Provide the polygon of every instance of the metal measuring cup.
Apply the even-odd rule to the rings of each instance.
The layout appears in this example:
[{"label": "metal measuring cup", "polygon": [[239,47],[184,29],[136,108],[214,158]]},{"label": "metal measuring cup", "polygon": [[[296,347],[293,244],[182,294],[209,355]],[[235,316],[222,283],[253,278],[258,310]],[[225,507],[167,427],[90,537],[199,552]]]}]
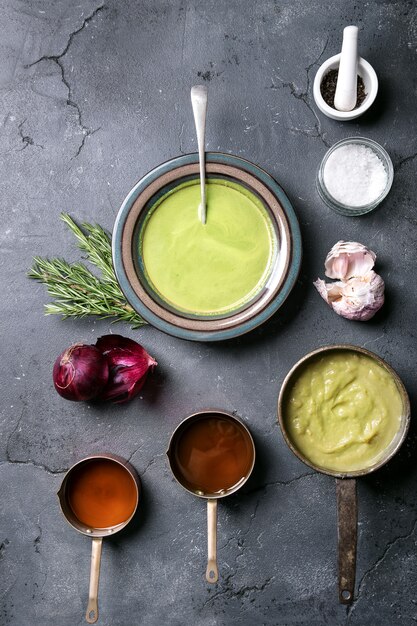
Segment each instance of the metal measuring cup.
[{"label": "metal measuring cup", "polygon": [[[206,580],[210,583],[215,583],[218,579],[217,554],[217,500],[230,495],[238,490],[245,484],[252,472],[255,462],[255,445],[250,431],[242,421],[233,415],[224,411],[215,409],[208,409],[193,414],[185,418],[177,427],[172,434],[167,452],[170,467],[175,479],[184,489],[193,495],[207,500],[207,520],[208,542],[208,560],[206,572]],[[252,456],[249,469],[246,474],[238,483],[227,489],[221,490],[215,493],[206,493],[201,490],[193,490],[189,488],[186,480],[182,474],[175,461],[175,448],[182,435],[192,422],[203,419],[208,419],[216,416],[220,416],[224,419],[241,427],[241,431],[247,437],[247,441],[252,452]]]},{"label": "metal measuring cup", "polygon": [[[287,444],[294,454],[304,463],[315,470],[336,478],[337,517],[338,529],[338,591],[340,604],[351,604],[354,598],[356,567],[357,523],[357,514],[358,506],[357,501],[356,478],[372,473],[387,463],[396,453],[402,444],[407,434],[410,420],[410,404],[407,392],[400,378],[393,368],[377,355],[363,348],[348,344],[340,344],[321,347],[307,354],[296,363],[284,379],[278,398],[278,418],[283,436]],[[314,359],[317,355],[331,351],[344,351],[350,351],[368,356],[374,360],[388,372],[394,381],[401,398],[403,407],[400,425],[395,438],[386,449],[383,456],[372,466],[349,472],[338,472],[317,466],[308,459],[296,448],[287,432],[284,413],[284,405],[287,390],[295,374],[309,361]]]},{"label": "metal measuring cup", "polygon": [[[74,529],[83,534],[92,538],[92,547],[90,577],[89,588],[89,596],[86,613],[86,621],[89,623],[95,623],[98,618],[98,591],[102,545],[103,537],[110,536],[122,530],[132,519],[137,509],[141,487],[139,477],[133,466],[127,461],[121,457],[108,453],[91,455],[79,461],[70,468],[65,475],[58,493],[59,502],[63,514],[67,521]],[[68,499],[67,487],[69,479],[75,470],[80,468],[80,466],[96,459],[110,460],[122,466],[130,475],[136,488],[136,503],[132,514],[124,521],[114,526],[103,528],[98,528],[88,527],[78,519],[71,508]]]}]

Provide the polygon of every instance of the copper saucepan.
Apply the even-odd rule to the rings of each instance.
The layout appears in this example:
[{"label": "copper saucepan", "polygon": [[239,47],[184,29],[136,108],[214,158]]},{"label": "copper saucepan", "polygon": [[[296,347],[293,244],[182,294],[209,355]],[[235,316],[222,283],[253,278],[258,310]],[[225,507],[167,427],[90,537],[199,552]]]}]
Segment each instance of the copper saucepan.
[{"label": "copper saucepan", "polygon": [[[250,431],[242,421],[233,415],[218,409],[207,409],[190,415],[181,422],[174,431],[171,437],[167,453],[171,470],[178,483],[187,491],[193,495],[207,500],[208,558],[206,573],[206,581],[214,584],[218,579],[217,554],[217,500],[233,494],[244,485],[252,472],[255,462],[255,446]],[[199,420],[209,419],[219,417],[237,426],[245,441],[250,455],[247,470],[244,476],[231,487],[217,490],[211,494],[202,488],[192,489],[176,460],[176,449],[182,437],[189,427]]]},{"label": "copper saucepan", "polygon": [[[137,509],[141,487],[139,477],[134,467],[127,461],[119,456],[108,453],[102,453],[89,456],[79,461],[71,467],[65,475],[57,495],[59,499],[61,510],[68,523],[76,530],[81,533],[92,538],[92,549],[88,604],[86,612],[86,621],[89,623],[95,623],[98,618],[98,592],[102,543],[103,537],[111,536],[124,528],[132,519]],[[100,528],[86,525],[78,519],[70,505],[68,494],[68,488],[71,480],[77,471],[85,465],[96,460],[108,460],[118,464],[126,471],[132,480],[132,483],[135,487],[136,501],[132,512],[126,519],[116,525]]]},{"label": "copper saucepan", "polygon": [[[387,463],[396,453],[407,435],[410,419],[410,405],[407,392],[401,380],[395,371],[381,358],[375,354],[363,348],[347,344],[340,344],[321,347],[307,354],[295,364],[285,378],[280,391],[278,401],[278,418],[282,433],[287,444],[294,454],[307,465],[316,470],[336,478],[337,513],[338,523],[338,585],[339,601],[343,604],[351,604],[354,598],[356,567],[357,521],[357,503],[356,478],[372,473]],[[368,356],[374,360],[388,372],[395,383],[402,401],[402,412],[399,428],[396,435],[383,454],[374,465],[353,471],[341,472],[330,470],[316,465],[303,455],[297,448],[287,431],[284,413],[284,406],[287,391],[295,376],[304,365],[318,355],[330,352],[343,350],[350,351]]]}]

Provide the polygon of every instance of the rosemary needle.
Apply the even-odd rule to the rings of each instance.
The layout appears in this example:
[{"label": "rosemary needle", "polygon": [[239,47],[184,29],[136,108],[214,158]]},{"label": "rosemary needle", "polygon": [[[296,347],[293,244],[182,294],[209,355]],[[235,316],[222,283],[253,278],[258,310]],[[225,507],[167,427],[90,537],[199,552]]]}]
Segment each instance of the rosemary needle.
[{"label": "rosemary needle", "polygon": [[93,315],[105,318],[113,317],[115,322],[122,321],[129,323],[135,329],[147,323],[140,316],[127,302],[118,284],[112,264],[111,235],[98,224],[93,225],[85,222],[79,226],[68,213],[62,213],[61,218],[74,234],[78,242],[78,246],[86,255],[85,259],[99,270],[100,277],[93,273],[85,264],[80,262],[70,263],[60,258],[50,258],[35,257],[33,265],[27,276],[42,283],[47,287],[48,293],[54,298],[54,302],[45,305],[45,314],[59,314],[65,318],[72,317],[81,317]]}]

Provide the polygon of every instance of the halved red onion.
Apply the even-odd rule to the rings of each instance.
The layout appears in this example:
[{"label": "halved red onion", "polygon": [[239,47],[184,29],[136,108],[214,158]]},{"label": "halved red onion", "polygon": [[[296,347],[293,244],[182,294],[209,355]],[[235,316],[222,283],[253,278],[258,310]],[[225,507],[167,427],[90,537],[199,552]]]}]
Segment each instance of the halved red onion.
[{"label": "halved red onion", "polygon": [[133,340],[119,335],[105,335],[97,340],[96,347],[107,360],[109,367],[109,374],[108,383],[99,396],[98,400],[109,400],[115,403],[123,403],[128,401],[138,394],[145,382],[149,370],[156,366],[157,362],[149,355],[143,347]]},{"label": "halved red onion", "polygon": [[109,366],[106,358],[95,346],[78,343],[71,346],[60,355],[56,360],[53,369],[53,379],[55,388],[58,393],[67,400],[78,401],[86,401],[96,398],[102,391],[107,383],[109,376]]}]

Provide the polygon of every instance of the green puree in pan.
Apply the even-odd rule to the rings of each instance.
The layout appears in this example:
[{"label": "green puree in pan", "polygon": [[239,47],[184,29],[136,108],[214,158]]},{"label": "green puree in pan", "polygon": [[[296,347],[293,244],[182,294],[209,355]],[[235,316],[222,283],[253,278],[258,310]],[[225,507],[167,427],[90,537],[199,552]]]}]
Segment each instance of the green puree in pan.
[{"label": "green puree in pan", "polygon": [[384,455],[400,430],[403,406],[401,397],[393,377],[375,360],[365,355],[343,350],[321,355],[308,362],[300,372],[296,374],[288,390],[284,411],[287,432],[295,447],[312,463],[325,469],[342,472],[349,472],[370,467],[379,461]]},{"label": "green puree in pan", "polygon": [[198,217],[198,207],[200,200],[200,189],[199,180],[185,183],[171,191],[160,199],[150,211],[143,228],[140,242],[145,274],[151,286],[163,300],[178,310],[193,314],[210,316],[235,310],[250,301],[264,287],[276,254],[276,238],[271,220],[261,201],[243,186],[229,181],[218,179],[208,181],[206,186],[207,204],[207,222],[203,226]]}]

